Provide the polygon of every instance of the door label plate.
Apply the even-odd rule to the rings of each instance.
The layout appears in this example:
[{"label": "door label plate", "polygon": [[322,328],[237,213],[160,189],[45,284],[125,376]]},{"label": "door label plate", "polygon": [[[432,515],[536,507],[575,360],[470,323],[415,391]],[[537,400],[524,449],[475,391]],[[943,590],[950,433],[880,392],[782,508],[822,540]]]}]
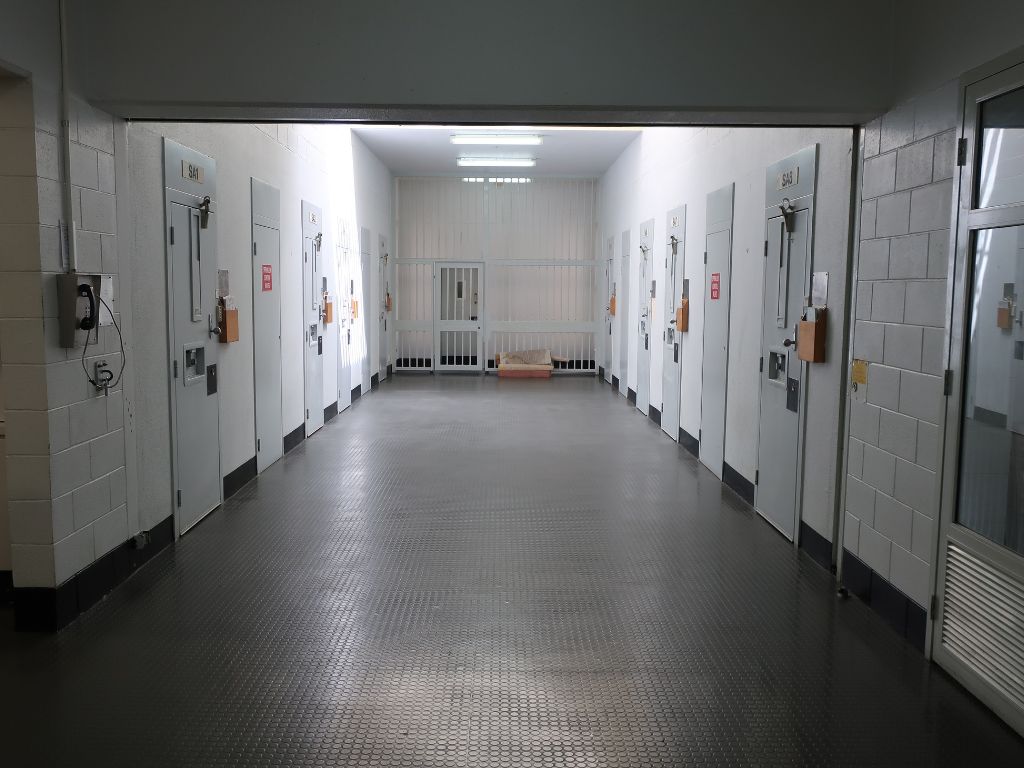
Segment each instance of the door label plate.
[{"label": "door label plate", "polygon": [[184,160],[181,161],[182,168],[181,173],[183,178],[189,181],[199,184],[204,184],[205,172],[204,167]]}]

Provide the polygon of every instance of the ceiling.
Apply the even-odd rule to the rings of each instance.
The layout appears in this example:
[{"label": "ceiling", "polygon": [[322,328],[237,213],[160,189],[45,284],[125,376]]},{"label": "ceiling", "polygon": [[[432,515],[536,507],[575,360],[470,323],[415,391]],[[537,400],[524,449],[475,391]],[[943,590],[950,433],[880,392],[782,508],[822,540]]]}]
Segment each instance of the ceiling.
[{"label": "ceiling", "polygon": [[[461,176],[570,177],[599,177],[607,170],[621,153],[640,133],[640,129],[546,127],[542,128],[510,127],[396,126],[354,126],[354,131],[374,154],[397,176]],[[543,137],[543,144],[536,146],[453,145],[449,139],[453,134],[489,134],[523,134]],[[455,161],[460,157],[505,158],[536,158],[537,166],[530,168],[460,168]]]}]

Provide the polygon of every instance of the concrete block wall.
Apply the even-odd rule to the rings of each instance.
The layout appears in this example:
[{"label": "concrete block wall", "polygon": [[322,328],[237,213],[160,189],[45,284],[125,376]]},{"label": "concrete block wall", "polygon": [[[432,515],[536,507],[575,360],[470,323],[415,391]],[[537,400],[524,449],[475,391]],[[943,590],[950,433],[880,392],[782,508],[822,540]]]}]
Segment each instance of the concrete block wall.
[{"label": "concrete block wall", "polygon": [[952,216],[957,88],[954,82],[896,108],[865,126],[853,356],[868,363],[868,383],[853,393],[850,412],[848,469],[843,547],[924,609],[929,606],[935,561],[938,523],[938,481],[941,427],[944,413],[943,376],[950,229]]},{"label": "concrete block wall", "polygon": [[[105,398],[86,380],[95,360],[105,359],[115,373],[121,366],[120,346],[113,328],[102,328],[82,358],[82,347],[67,351],[58,344],[56,274],[65,268],[60,235],[62,174],[56,92],[21,80],[9,80],[0,85],[0,146],[0,248],[5,254],[0,299],[0,360],[4,368],[11,551],[14,587],[56,587],[128,538],[125,492],[123,402],[118,386]],[[71,114],[71,168],[80,271],[110,274],[115,277],[114,313],[117,318],[117,265],[113,154],[113,119],[79,103]]]}]

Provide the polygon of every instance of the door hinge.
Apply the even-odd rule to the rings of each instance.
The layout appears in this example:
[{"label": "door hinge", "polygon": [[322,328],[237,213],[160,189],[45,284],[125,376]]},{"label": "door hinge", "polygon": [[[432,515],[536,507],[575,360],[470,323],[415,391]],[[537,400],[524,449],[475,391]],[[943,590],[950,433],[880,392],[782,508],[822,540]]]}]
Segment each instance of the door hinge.
[{"label": "door hinge", "polygon": [[962,167],[966,165],[967,157],[967,138],[959,138],[957,145],[957,158],[956,163],[958,167]]},{"label": "door hinge", "polygon": [[937,599],[937,595],[932,594],[930,598],[930,603],[929,612],[931,620],[935,621],[934,620],[936,616],[938,605]]},{"label": "door hinge", "polygon": [[174,359],[173,364],[173,376],[176,380],[178,377],[178,361]]},{"label": "door hinge", "polygon": [[764,360],[763,355],[759,360],[759,372],[763,373],[764,367]]},{"label": "door hinge", "polygon": [[309,409],[306,409],[306,419],[308,420],[310,417],[310,413]]},{"label": "door hinge", "polygon": [[700,429],[698,429],[698,441],[699,443],[702,437],[702,430]]},{"label": "door hinge", "polygon": [[708,262],[708,255],[706,250],[703,255],[704,264],[706,265]]},{"label": "door hinge", "polygon": [[178,489],[176,495],[177,507],[181,508],[182,504],[182,493],[180,489]]},{"label": "door hinge", "polygon": [[754,482],[755,486],[759,484],[759,470],[755,470],[755,475]]},{"label": "door hinge", "polygon": [[174,236],[174,227],[172,226],[170,227],[169,228],[169,237],[170,245],[172,245],[173,246],[175,241]]},{"label": "door hinge", "polygon": [[256,256],[257,254],[257,245],[254,241],[253,246],[253,256]]},{"label": "door hinge", "polygon": [[261,448],[261,441],[258,437],[257,442],[257,451],[260,452]]},{"label": "door hinge", "polygon": [[951,369],[947,369],[944,374],[943,391],[944,396],[950,396],[953,392],[953,372]]},{"label": "door hinge", "polygon": [[764,245],[764,258],[767,258],[768,252],[768,242],[769,241],[765,240]]}]

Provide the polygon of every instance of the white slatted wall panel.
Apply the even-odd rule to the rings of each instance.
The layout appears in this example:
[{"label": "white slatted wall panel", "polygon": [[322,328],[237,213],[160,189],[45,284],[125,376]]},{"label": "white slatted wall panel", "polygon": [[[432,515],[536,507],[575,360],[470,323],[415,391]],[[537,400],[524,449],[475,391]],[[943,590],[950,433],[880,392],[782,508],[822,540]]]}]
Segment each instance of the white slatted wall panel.
[{"label": "white slatted wall panel", "polygon": [[485,261],[484,322],[488,368],[499,352],[546,347],[566,362],[557,366],[559,370],[596,372],[597,295],[599,275],[594,257],[595,181],[590,179],[536,180],[527,184],[466,183],[457,178],[402,178],[398,180],[398,263],[396,267],[396,368],[422,368],[430,353],[431,287],[431,263],[437,261]]}]

